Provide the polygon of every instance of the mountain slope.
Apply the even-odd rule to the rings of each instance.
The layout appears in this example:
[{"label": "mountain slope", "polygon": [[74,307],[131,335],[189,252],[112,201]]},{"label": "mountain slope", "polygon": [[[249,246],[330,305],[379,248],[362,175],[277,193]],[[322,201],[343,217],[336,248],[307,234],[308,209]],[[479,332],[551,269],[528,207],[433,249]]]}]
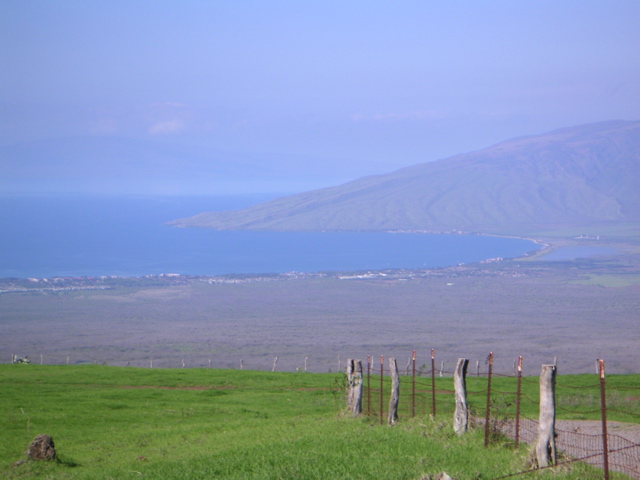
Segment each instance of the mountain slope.
[{"label": "mountain slope", "polygon": [[539,135],[513,139],[482,150],[402,169],[389,174],[367,177],[346,184],[282,198],[239,211],[206,213],[174,222],[176,226],[193,226],[223,229],[287,230],[402,230],[486,232],[501,233],[509,231],[591,225],[603,222],[640,222],[640,122],[614,121],[563,129]]}]

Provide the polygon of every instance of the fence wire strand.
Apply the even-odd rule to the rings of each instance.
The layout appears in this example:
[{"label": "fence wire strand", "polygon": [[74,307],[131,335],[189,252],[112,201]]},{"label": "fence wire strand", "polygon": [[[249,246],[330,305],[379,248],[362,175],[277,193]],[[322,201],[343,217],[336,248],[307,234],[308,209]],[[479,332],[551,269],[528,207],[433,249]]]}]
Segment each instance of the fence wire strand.
[{"label": "fence wire strand", "polygon": [[[486,421],[483,417],[485,408],[490,410],[489,427],[492,432],[502,434],[503,438],[516,439],[516,443],[536,444],[540,428],[537,420],[528,418],[521,413],[517,423],[513,411],[515,407],[517,374],[483,373],[477,372],[466,376],[474,381],[474,390],[467,390],[470,411],[476,416],[471,421],[479,426]],[[624,473],[634,479],[640,480],[640,444],[616,434],[607,433],[607,456],[604,451],[604,434],[585,433],[577,420],[574,429],[555,429],[556,451],[561,452],[559,461],[548,469],[580,461],[603,469],[606,456],[609,469]],[[456,404],[453,391],[449,386],[451,378],[439,385],[439,379],[444,376],[450,377],[454,373],[441,369],[422,370],[417,374],[411,373],[408,367],[402,381],[413,382],[409,400],[401,400],[399,407],[400,416],[409,417],[416,415],[432,415],[436,410],[434,403],[437,394],[437,415],[451,415],[455,412]],[[601,382],[585,385],[571,385],[556,381],[556,409],[569,418],[579,418],[600,413],[602,409],[600,396]],[[378,409],[388,401],[387,383],[384,378],[381,385],[380,374],[388,373],[369,365],[371,380],[365,386],[369,391],[370,404],[366,410],[371,417],[380,415]],[[608,406],[607,410],[623,416],[640,417],[640,410],[632,404],[640,397],[628,395],[629,392],[640,392],[640,387],[611,387],[606,392],[607,397],[620,390],[627,394],[615,409]],[[491,388],[491,401],[488,407],[482,404],[487,397],[491,376],[503,379],[514,379],[513,391],[504,389],[505,385],[500,389]],[[538,406],[540,400],[521,391],[519,397],[520,405]],[[520,376],[521,383],[531,386],[540,384],[538,378]],[[537,468],[507,475],[499,478],[506,478],[527,475],[541,470]],[[483,378],[487,383],[487,387],[481,387]],[[620,403],[625,406],[624,410],[619,408]],[[592,392],[590,396],[581,392]]]}]

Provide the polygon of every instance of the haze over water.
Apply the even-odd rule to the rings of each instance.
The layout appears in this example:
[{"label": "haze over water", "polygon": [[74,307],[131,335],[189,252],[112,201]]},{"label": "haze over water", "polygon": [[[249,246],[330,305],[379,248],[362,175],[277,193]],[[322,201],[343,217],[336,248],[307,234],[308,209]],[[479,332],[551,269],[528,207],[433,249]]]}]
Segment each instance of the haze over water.
[{"label": "haze over water", "polygon": [[375,270],[391,268],[428,268],[449,266],[498,257],[517,257],[537,248],[533,242],[526,240],[480,236],[371,233],[343,232],[339,233],[224,231],[176,228],[164,225],[168,221],[209,210],[220,210],[240,208],[268,198],[254,195],[250,196],[179,197],[33,196],[0,198],[0,222],[4,227],[0,235],[0,278],[111,276],[139,276],[172,273],[200,275]]}]

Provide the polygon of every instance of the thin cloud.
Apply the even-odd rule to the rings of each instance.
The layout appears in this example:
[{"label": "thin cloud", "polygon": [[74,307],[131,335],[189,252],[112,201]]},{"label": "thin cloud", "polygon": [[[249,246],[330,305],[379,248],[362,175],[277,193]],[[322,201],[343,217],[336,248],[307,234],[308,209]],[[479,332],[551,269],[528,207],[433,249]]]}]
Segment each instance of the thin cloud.
[{"label": "thin cloud", "polygon": [[161,121],[152,125],[148,130],[151,135],[167,135],[179,133],[184,130],[185,126],[183,121],[176,119],[171,120]]},{"label": "thin cloud", "polygon": [[186,127],[186,119],[190,116],[191,112],[188,105],[179,102],[168,101],[164,102],[158,102],[148,105],[146,115],[151,125],[148,129],[149,134],[154,135],[170,135],[182,132]]},{"label": "thin cloud", "polygon": [[434,110],[420,110],[420,111],[393,113],[378,113],[370,115],[366,114],[358,113],[351,115],[351,121],[379,121],[386,122],[409,121],[419,121],[445,118],[444,113]]}]

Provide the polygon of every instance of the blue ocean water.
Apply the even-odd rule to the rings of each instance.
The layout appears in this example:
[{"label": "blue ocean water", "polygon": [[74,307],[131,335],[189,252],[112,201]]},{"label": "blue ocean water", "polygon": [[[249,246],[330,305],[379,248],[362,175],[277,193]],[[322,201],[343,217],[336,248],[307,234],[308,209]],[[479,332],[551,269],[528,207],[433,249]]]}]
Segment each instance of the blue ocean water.
[{"label": "blue ocean water", "polygon": [[125,276],[139,276],[172,273],[198,275],[340,271],[395,268],[427,268],[447,266],[499,257],[517,257],[538,247],[528,240],[482,236],[459,236],[376,233],[306,233],[231,231],[176,228],[165,225],[167,221],[208,211],[237,209],[269,199],[264,196],[114,197],[88,196],[36,196],[0,197],[0,278],[56,277],[74,277],[110,275]]}]

